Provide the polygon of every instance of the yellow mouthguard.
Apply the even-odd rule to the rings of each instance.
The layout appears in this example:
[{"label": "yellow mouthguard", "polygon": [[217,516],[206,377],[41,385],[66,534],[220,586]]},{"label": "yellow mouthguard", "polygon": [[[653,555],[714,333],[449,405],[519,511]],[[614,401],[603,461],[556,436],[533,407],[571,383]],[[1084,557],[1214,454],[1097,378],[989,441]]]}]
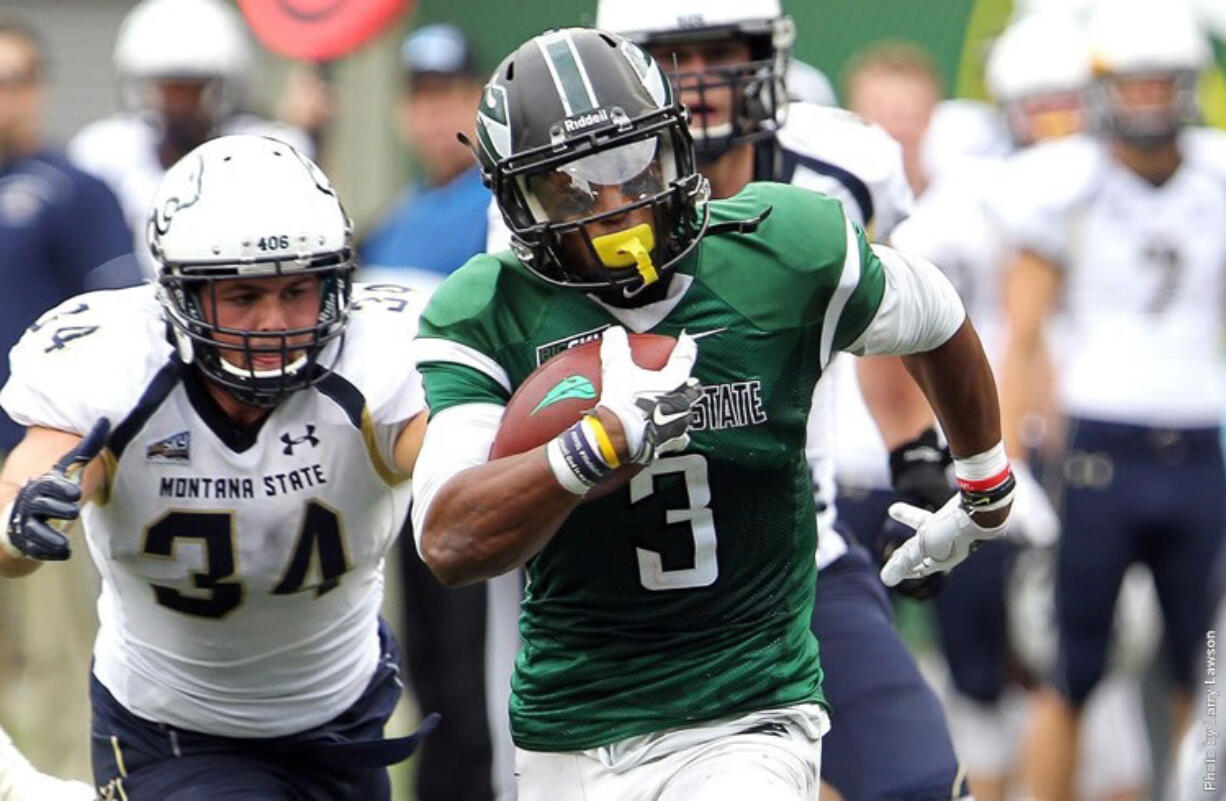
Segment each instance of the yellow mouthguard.
[{"label": "yellow mouthguard", "polygon": [[658,280],[658,274],[649,254],[654,245],[654,237],[651,225],[643,223],[624,230],[593,238],[592,243],[603,264],[607,267],[618,269],[635,266],[645,285],[653,283]]}]

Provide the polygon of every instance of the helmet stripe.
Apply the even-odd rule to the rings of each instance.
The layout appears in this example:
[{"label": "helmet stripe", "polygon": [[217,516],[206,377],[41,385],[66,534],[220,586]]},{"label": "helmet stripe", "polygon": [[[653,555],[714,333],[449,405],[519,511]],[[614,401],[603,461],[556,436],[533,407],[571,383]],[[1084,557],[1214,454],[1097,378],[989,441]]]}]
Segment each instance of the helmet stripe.
[{"label": "helmet stripe", "polygon": [[590,110],[598,105],[588,77],[568,32],[558,31],[537,38],[536,43],[543,56],[566,114],[570,116]]}]

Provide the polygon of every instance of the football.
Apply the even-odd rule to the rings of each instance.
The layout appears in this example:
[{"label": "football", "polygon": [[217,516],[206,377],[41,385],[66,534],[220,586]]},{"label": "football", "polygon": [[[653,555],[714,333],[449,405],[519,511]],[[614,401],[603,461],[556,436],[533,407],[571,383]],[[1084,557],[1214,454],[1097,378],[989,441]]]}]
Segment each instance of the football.
[{"label": "football", "polygon": [[[516,390],[508,403],[489,457],[494,459],[530,450],[551,440],[595,407],[601,393],[600,339],[596,339],[570,348],[549,359],[528,376]],[[639,366],[649,369],[660,369],[665,365],[676,342],[674,338],[662,335],[629,333],[628,338],[633,358]],[[590,493],[589,498],[604,495],[628,481],[642,466],[634,465],[620,469]]]}]

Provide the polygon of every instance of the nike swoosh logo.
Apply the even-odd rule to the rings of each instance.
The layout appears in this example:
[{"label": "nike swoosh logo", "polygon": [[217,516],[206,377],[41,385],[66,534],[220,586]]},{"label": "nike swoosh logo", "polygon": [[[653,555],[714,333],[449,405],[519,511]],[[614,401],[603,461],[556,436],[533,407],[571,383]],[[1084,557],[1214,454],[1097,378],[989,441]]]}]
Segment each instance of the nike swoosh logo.
[{"label": "nike swoosh logo", "polygon": [[727,330],[727,326],[718,328],[693,334],[690,335],[692,339],[697,340],[716,334],[720,333]]},{"label": "nike swoosh logo", "polygon": [[661,413],[661,410],[658,406],[654,409],[652,422],[657,426],[666,426],[678,420],[689,416],[690,412],[688,409],[683,411],[665,415]]}]

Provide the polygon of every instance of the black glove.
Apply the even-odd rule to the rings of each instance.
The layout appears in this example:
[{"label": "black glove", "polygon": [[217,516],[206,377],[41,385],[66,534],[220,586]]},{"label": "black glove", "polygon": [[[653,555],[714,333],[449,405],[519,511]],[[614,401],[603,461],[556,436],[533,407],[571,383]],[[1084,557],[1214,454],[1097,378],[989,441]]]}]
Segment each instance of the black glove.
[{"label": "black glove", "polygon": [[[932,512],[938,509],[955,493],[945,471],[953,461],[948,449],[940,445],[935,430],[930,427],[915,439],[896,448],[888,454],[892,487],[896,494],[895,502],[904,502]],[[873,550],[880,566],[884,565],[896,548],[915,534],[915,530],[887,516],[875,540]],[[945,574],[939,572],[917,579],[906,579],[893,588],[897,592],[920,601],[935,596],[943,586]]]},{"label": "black glove", "polygon": [[51,520],[71,521],[78,517],[81,497],[80,472],[100,451],[105,443],[110,429],[109,421],[102,417],[86,436],[70,451],[61,458],[51,470],[25,484],[14,499],[5,527],[2,545],[12,554],[39,561],[61,561],[69,558],[71,550],[68,538],[51,524]]}]

